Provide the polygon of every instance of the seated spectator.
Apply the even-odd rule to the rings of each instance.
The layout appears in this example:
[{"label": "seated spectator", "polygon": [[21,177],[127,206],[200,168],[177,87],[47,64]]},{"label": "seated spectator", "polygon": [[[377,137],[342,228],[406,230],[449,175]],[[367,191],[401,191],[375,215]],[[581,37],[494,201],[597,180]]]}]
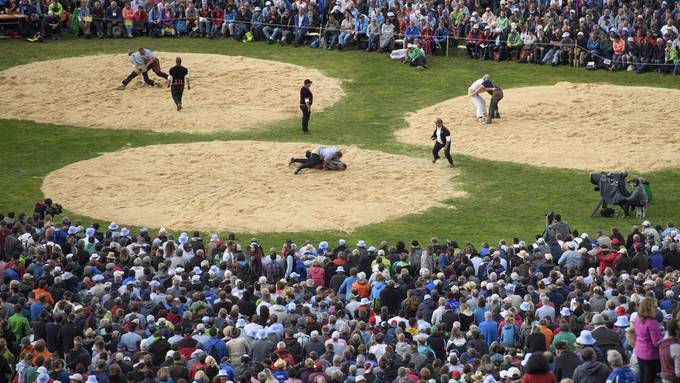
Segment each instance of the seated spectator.
[{"label": "seated spectator", "polygon": [[378,52],[381,53],[387,51],[392,51],[394,46],[394,41],[395,27],[393,23],[391,18],[388,12],[388,16],[385,20],[385,23],[381,27],[381,32],[379,42],[379,47]]},{"label": "seated spectator", "polygon": [[438,53],[442,54],[442,55],[446,53],[448,49],[448,45],[449,31],[444,21],[440,21],[437,28],[434,32],[433,41],[434,45],[433,53]]},{"label": "seated spectator", "polygon": [[338,50],[342,50],[348,45],[351,38],[354,30],[354,24],[351,13],[347,12],[344,19],[341,24],[340,33],[338,39]]},{"label": "seated spectator", "polygon": [[123,8],[122,11],[123,19],[123,23],[125,27],[127,34],[128,39],[133,37],[133,25],[134,11],[131,6],[129,2],[127,2]]},{"label": "seated spectator", "polygon": [[252,34],[255,41],[261,41],[265,39],[263,31],[264,23],[264,18],[261,11],[261,7],[256,7],[251,17],[250,30]]},{"label": "seated spectator", "polygon": [[297,47],[304,44],[304,38],[308,30],[309,24],[309,19],[305,9],[301,7],[295,15],[294,17],[293,32],[293,46]]},{"label": "seated spectator", "polygon": [[109,6],[106,10],[105,14],[106,22],[106,35],[111,38],[124,36],[126,34],[125,27],[123,23],[123,17],[122,10],[118,6],[116,1],[112,1]]},{"label": "seated spectator", "polygon": [[103,38],[106,32],[105,25],[105,11],[102,6],[100,1],[98,0],[94,2],[94,6],[92,9],[92,26],[96,33],[98,38]]},{"label": "seated spectator", "polygon": [[87,6],[87,2],[83,1],[78,9],[78,23],[80,32],[87,38],[85,39],[91,39],[91,32],[92,16],[90,10],[91,9]]},{"label": "seated spectator", "polygon": [[380,35],[380,26],[377,21],[377,20],[374,16],[370,21],[367,30],[368,41],[366,51],[369,52],[377,49]]}]

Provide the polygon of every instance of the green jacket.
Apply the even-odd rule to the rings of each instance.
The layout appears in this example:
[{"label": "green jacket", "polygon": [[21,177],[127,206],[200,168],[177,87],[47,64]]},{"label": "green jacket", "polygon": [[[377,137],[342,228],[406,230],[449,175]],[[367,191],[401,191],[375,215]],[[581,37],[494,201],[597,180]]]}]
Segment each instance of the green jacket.
[{"label": "green jacket", "polygon": [[667,48],[665,54],[665,59],[667,63],[678,63],[678,54],[677,50],[673,47],[670,47],[670,49]]},{"label": "green jacket", "polygon": [[507,43],[508,47],[513,48],[520,46],[521,46],[521,38],[519,33],[516,32],[508,34]]},{"label": "green jacket", "polygon": [[565,341],[568,345],[570,351],[575,352],[576,335],[569,331],[559,333],[554,336],[553,341],[551,345],[551,352],[554,352],[555,348],[555,344],[560,341]]},{"label": "green jacket", "polygon": [[26,317],[19,313],[16,313],[10,317],[8,321],[10,329],[14,334],[17,342],[20,342],[22,338],[31,334],[31,327],[29,322]]}]

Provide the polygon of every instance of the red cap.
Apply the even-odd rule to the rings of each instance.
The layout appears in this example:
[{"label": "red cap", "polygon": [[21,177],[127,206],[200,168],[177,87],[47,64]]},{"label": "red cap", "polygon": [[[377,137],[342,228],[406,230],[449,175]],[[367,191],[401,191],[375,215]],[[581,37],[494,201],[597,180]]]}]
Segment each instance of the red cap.
[{"label": "red cap", "polygon": [[459,370],[458,372],[457,370],[452,372],[452,378],[456,379],[460,379],[461,378],[461,374]]},{"label": "red cap", "polygon": [[615,311],[617,315],[618,316],[625,315],[626,312],[624,307],[622,306],[618,306]]}]

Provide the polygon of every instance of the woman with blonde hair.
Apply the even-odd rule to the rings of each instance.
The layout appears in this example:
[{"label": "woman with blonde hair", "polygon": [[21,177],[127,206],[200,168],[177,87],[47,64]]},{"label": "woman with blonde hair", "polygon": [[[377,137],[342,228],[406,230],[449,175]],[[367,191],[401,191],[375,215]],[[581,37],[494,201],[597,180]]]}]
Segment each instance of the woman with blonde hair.
[{"label": "woman with blonde hair", "polygon": [[636,338],[634,348],[634,355],[638,358],[640,383],[653,383],[657,373],[661,369],[659,350],[659,345],[663,339],[663,333],[659,323],[656,318],[656,299],[645,296],[641,301],[638,307],[638,314],[633,322]]}]

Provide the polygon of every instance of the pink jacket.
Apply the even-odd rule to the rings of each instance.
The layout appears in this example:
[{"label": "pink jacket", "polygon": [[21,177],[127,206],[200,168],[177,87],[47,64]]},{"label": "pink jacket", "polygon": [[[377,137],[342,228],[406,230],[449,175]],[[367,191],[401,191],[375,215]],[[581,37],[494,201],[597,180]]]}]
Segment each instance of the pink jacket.
[{"label": "pink jacket", "polygon": [[313,267],[312,267],[310,271],[311,279],[313,280],[315,288],[321,286],[323,286],[325,282],[325,269],[321,267],[315,266]]},{"label": "pink jacket", "polygon": [[636,338],[634,352],[639,359],[650,360],[657,360],[660,358],[659,351],[659,345],[663,338],[663,333],[657,320],[653,319],[644,319],[637,316],[633,322],[636,334]]}]

